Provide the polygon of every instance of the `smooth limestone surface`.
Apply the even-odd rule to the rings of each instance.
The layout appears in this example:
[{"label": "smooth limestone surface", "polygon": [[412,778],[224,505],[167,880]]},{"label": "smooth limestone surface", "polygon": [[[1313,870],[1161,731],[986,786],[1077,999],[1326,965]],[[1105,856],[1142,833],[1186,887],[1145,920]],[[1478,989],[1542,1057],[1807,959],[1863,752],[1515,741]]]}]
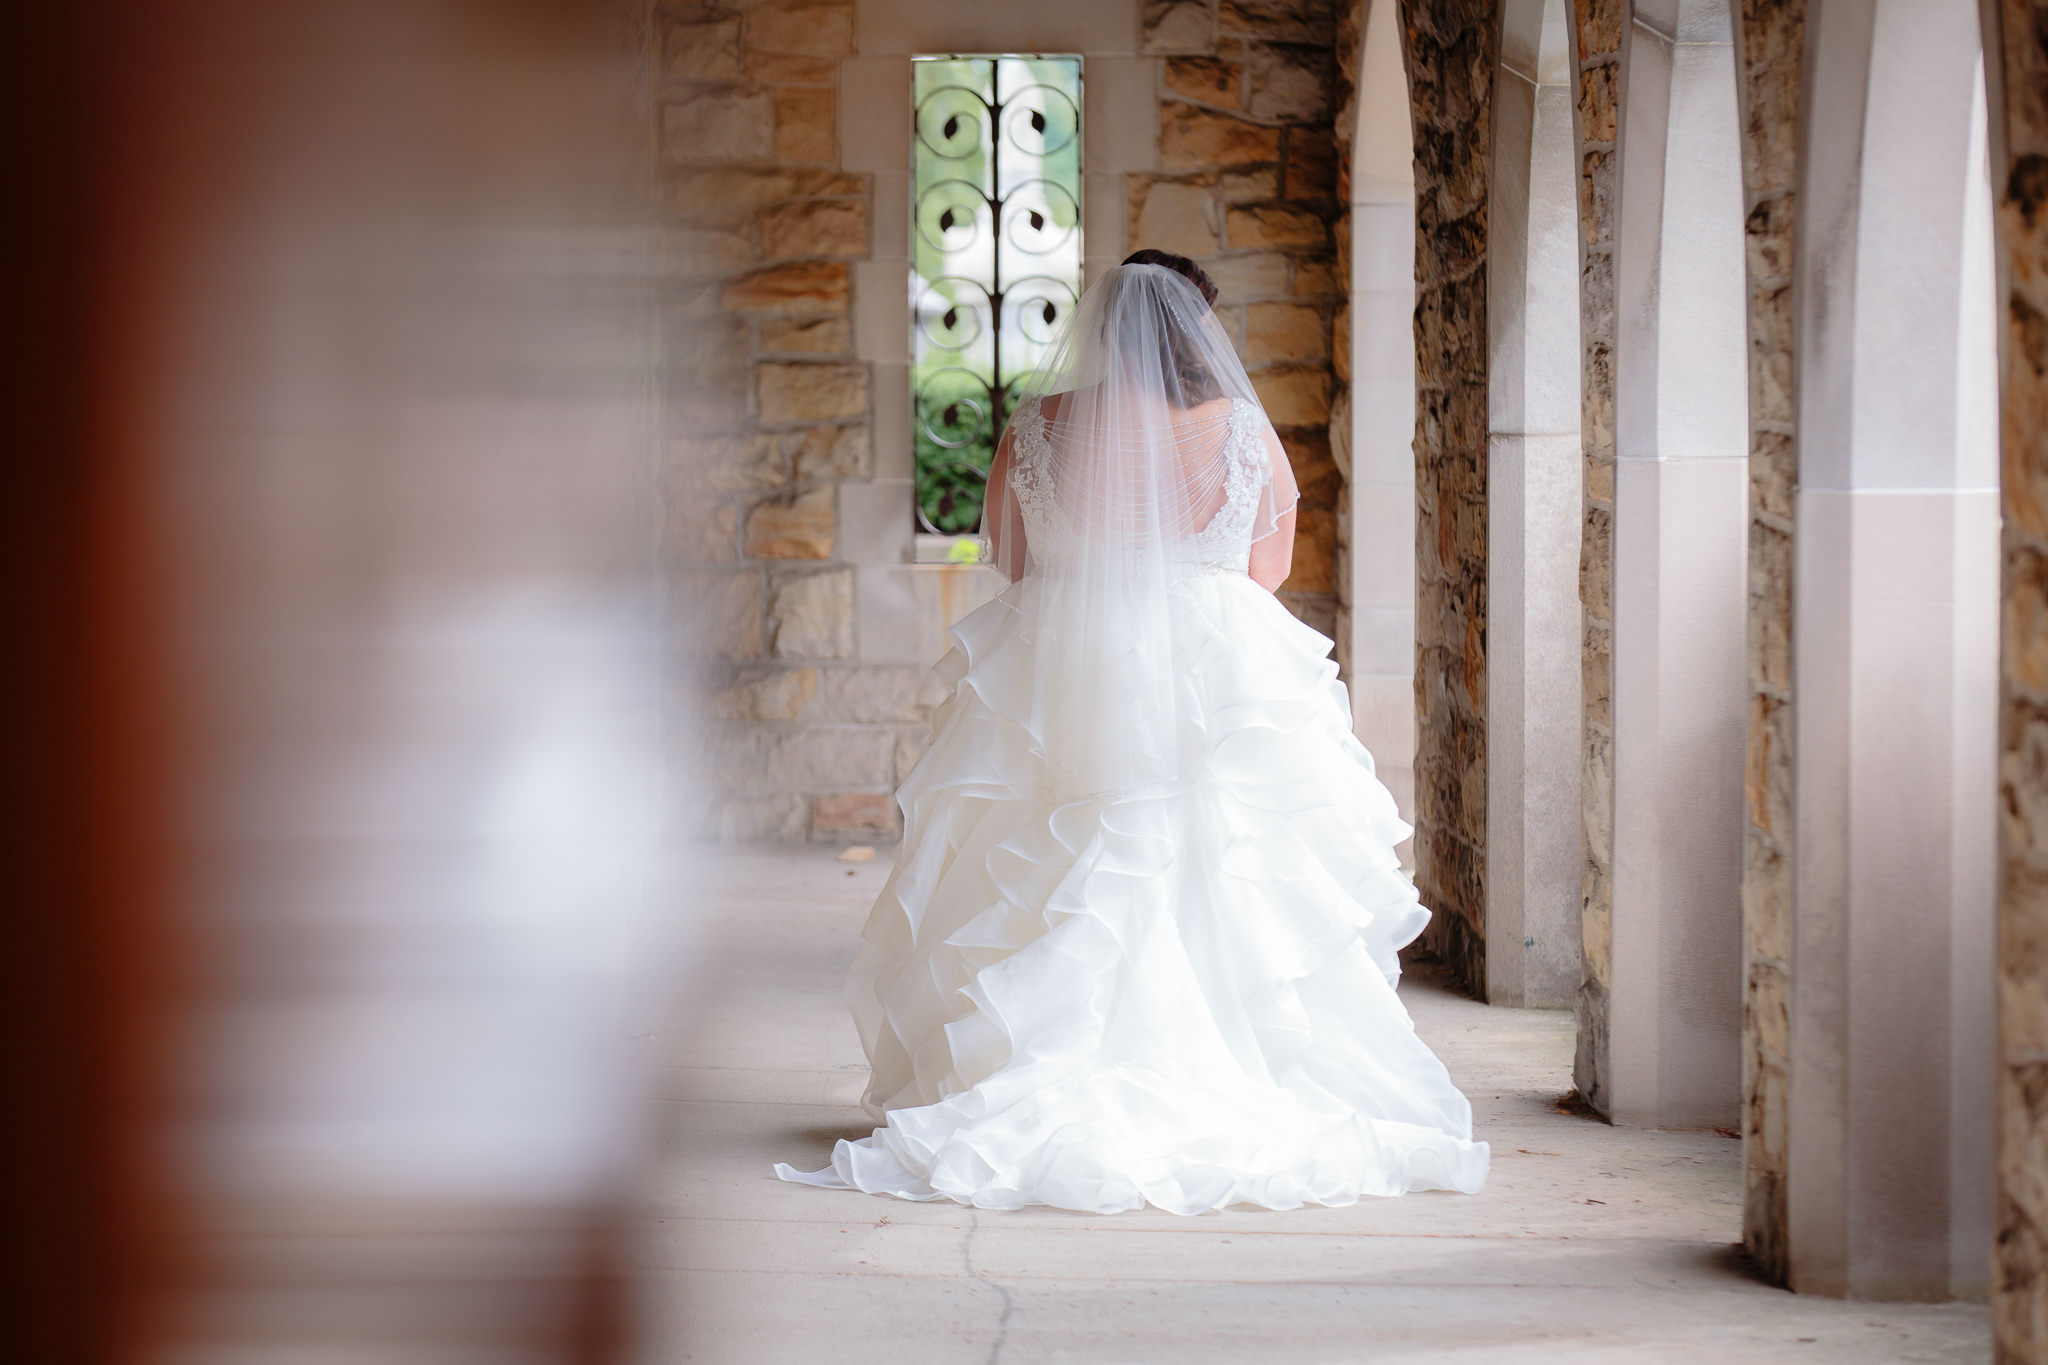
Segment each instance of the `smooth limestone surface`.
[{"label": "smooth limestone surface", "polygon": [[987,1212],[782,1184],[771,1164],[824,1165],[832,1139],[866,1131],[856,1106],[866,1068],[838,990],[868,905],[887,873],[887,851],[871,864],[843,864],[828,847],[722,852],[694,870],[676,1007],[651,1032],[665,1066],[660,1147],[644,1191],[638,1265],[647,1363],[926,1365],[1045,1362],[1299,1365],[1369,1361],[1777,1362],[1984,1361],[1990,1348],[1983,1306],[1852,1303],[1795,1296],[1752,1280],[1735,1253],[1740,1221],[1739,1142],[1717,1133],[1624,1130],[1560,1111],[1574,1046],[1569,1013],[1481,1006],[1411,971],[1401,990],[1418,1026],[1474,1103],[1476,1134],[1493,1144],[1493,1177],[1479,1196],[1427,1193],[1346,1208],[1273,1213],[1240,1208],[1189,1219],[1150,1211],[1099,1217],[1054,1211]]}]

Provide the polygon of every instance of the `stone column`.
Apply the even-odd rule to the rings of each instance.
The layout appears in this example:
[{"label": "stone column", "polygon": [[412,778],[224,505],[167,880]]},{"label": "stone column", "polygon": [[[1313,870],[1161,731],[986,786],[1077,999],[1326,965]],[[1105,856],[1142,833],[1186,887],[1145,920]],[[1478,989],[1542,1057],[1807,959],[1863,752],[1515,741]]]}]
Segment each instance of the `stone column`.
[{"label": "stone column", "polygon": [[2025,0],[1985,0],[1991,87],[1992,183],[1998,188],[1997,227],[2005,297],[2001,300],[2003,587],[1999,794],[2001,815],[1998,944],[1997,1196],[1992,1298],[1996,1359],[2004,1365],[2035,1361],[2048,1349],[2048,1113],[2048,41],[2042,40],[2042,6]]},{"label": "stone column", "polygon": [[1738,100],[1742,113],[1749,319],[1749,506],[1748,621],[1749,719],[1744,773],[1745,817],[1743,892],[1745,951],[1743,1039],[1744,1246],[1766,1275],[1782,1284],[1785,1279],[1785,1196],[1792,889],[1791,765],[1792,673],[1791,667],[1793,503],[1796,457],[1792,284],[1798,199],[1798,122],[1806,0],[1753,0],[1737,10]]},{"label": "stone column", "polygon": [[1578,1092],[1599,1112],[1610,1112],[1611,1101],[1609,992],[1612,973],[1613,774],[1612,653],[1615,290],[1614,255],[1621,42],[1627,0],[1573,0],[1569,36],[1579,177],[1579,214],[1582,513],[1580,563],[1582,716],[1580,777],[1583,862],[1581,872],[1581,980],[1575,1003],[1577,1042],[1573,1078]]},{"label": "stone column", "polygon": [[1489,669],[1486,886],[1487,1000],[1512,1005],[1569,1005],[1580,981],[1580,614],[1578,576],[1582,471],[1579,430],[1576,184],[1564,0],[1512,0],[1504,8],[1501,58],[1495,85],[1489,301],[1491,398],[1488,483]]},{"label": "stone column", "polygon": [[1484,991],[1485,911],[1487,663],[1488,197],[1492,139],[1491,98],[1499,41],[1496,7],[1481,0],[1429,4],[1403,0],[1401,17],[1416,136],[1416,466],[1416,880],[1424,901],[1435,911],[1424,940],[1472,991]]}]

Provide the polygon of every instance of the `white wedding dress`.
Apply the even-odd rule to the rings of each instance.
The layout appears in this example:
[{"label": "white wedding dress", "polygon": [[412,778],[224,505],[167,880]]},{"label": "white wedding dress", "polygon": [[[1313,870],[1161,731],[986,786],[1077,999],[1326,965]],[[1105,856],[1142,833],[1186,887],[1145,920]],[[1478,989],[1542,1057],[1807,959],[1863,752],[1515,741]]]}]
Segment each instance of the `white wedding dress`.
[{"label": "white wedding dress", "polygon": [[[1033,732],[1033,680],[1046,677],[1033,624],[1044,577],[1030,572],[956,626],[940,672],[953,687],[926,754],[898,792],[905,830],[892,873],[871,914],[847,993],[873,1070],[864,1108],[879,1125],[868,1138],[839,1142],[825,1171],[777,1173],[815,1185],[1005,1209],[1034,1204],[1105,1213],[1147,1205],[1185,1215],[1242,1203],[1282,1210],[1434,1188],[1476,1192],[1487,1174],[1488,1147],[1471,1139],[1470,1106],[1415,1030],[1395,992],[1398,953],[1428,919],[1393,850],[1410,832],[1351,729],[1348,703],[1325,639],[1247,576],[1255,509],[1271,476],[1262,412],[1235,398],[1222,444],[1221,510],[1173,548],[1165,593],[1177,751],[1176,780],[1130,791],[1076,791]],[[1051,451],[1041,405],[1027,398],[1014,415],[1011,487],[1036,560],[1054,561],[1074,534],[1046,484]]]}]

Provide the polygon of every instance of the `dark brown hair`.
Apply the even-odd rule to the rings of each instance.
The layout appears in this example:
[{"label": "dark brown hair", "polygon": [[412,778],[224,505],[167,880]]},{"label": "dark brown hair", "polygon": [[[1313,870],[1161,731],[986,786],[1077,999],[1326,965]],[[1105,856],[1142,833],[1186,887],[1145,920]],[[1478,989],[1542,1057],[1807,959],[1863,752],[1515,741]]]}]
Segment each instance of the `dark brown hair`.
[{"label": "dark brown hair", "polygon": [[[1164,370],[1177,378],[1182,402],[1189,406],[1217,398],[1222,394],[1221,385],[1203,362],[1189,338],[1181,328],[1168,326],[1161,330],[1165,339]],[[1191,283],[1209,306],[1214,307],[1219,291],[1213,280],[1201,267],[1188,257],[1154,249],[1140,249],[1125,259],[1123,265],[1145,265],[1161,267],[1181,275]]]},{"label": "dark brown hair", "polygon": [[1153,249],[1140,249],[1125,259],[1124,265],[1155,265],[1174,271],[1189,280],[1201,294],[1207,304],[1214,306],[1219,292],[1213,280],[1197,263],[1185,256]]}]

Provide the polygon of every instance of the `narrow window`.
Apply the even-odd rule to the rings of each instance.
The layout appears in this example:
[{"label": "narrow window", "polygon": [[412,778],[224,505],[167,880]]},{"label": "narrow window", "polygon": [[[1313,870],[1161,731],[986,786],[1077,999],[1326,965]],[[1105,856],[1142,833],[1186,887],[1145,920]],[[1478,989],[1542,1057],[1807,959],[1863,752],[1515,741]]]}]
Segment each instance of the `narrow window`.
[{"label": "narrow window", "polygon": [[[1036,366],[1082,287],[1081,58],[1068,56],[933,56],[913,62],[912,387],[915,450],[914,511],[919,532],[944,538],[970,534],[978,527],[990,462],[1016,384]],[[938,558],[950,548],[942,542],[929,543]]]}]

